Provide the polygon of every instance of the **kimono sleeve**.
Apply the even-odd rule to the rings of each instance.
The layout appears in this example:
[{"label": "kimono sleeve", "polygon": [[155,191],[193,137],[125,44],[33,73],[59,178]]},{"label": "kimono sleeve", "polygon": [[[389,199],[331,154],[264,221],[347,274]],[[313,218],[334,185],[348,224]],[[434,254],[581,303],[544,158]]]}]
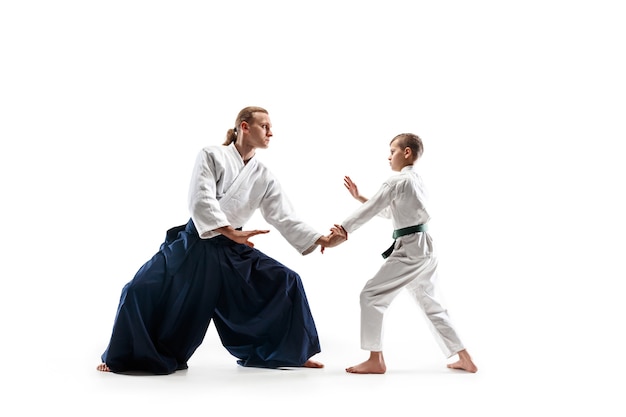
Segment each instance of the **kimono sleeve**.
[{"label": "kimono sleeve", "polygon": [[207,233],[213,230],[230,224],[226,216],[221,209],[217,197],[217,182],[222,175],[224,170],[224,164],[220,162],[216,154],[206,149],[204,149],[198,153],[192,175],[189,192],[189,208],[192,219],[200,236],[205,238]]},{"label": "kimono sleeve", "polygon": [[393,199],[394,192],[394,188],[387,183],[383,183],[383,184],[376,194],[364,203],[341,223],[343,227],[348,233],[352,233],[377,215],[388,218],[390,215],[389,205]]},{"label": "kimono sleeve", "polygon": [[294,210],[291,203],[282,190],[280,185],[277,180],[273,178],[269,181],[267,190],[260,204],[260,210],[263,217],[268,223],[277,229],[288,242],[292,246],[300,253],[304,255],[311,253],[317,246],[315,243],[322,235],[307,224],[300,220]]}]

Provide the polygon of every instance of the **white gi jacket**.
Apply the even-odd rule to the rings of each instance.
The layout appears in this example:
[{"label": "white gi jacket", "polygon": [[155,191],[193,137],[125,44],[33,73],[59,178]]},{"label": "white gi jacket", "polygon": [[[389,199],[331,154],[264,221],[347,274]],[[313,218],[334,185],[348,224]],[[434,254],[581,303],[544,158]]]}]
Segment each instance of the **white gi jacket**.
[{"label": "white gi jacket", "polygon": [[[451,323],[446,310],[438,298],[438,291],[435,278],[437,265],[433,242],[429,234],[425,232],[411,234],[399,237],[394,242],[394,251],[384,262],[377,273],[366,283],[361,293],[361,348],[370,351],[383,351],[383,317],[386,310],[401,289],[405,287],[425,313],[439,345],[448,358],[463,349],[461,341]],[[421,179],[411,166],[406,166],[396,175],[392,176],[384,182],[374,196],[364,203],[341,224],[348,233],[353,232],[377,214],[386,217],[391,217],[394,230],[426,223],[431,219],[425,207],[427,196]]]},{"label": "white gi jacket", "polygon": [[256,209],[260,209],[263,218],[281,234],[298,252],[305,255],[316,249],[315,241],[322,235],[299,219],[277,180],[264,164],[252,157],[246,165],[232,142],[229,146],[220,145],[204,147],[198,154],[192,175],[189,192],[189,208],[193,222],[201,238],[206,239],[219,235],[214,229],[229,225],[235,228],[243,227],[252,216]]},{"label": "white gi jacket", "polygon": [[429,222],[430,217],[425,207],[427,196],[424,184],[412,165],[403,168],[397,175],[393,175],[384,182],[374,196],[367,201],[341,223],[344,229],[349,233],[353,232],[377,215],[387,218],[391,218],[394,230]]}]

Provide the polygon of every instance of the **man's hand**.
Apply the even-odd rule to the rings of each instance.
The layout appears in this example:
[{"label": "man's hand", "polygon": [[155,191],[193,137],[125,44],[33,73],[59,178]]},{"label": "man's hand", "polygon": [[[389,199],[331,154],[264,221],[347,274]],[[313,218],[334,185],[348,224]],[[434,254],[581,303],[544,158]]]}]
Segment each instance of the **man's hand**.
[{"label": "man's hand", "polygon": [[221,234],[238,243],[246,245],[250,247],[254,247],[254,244],[248,239],[256,235],[269,233],[269,230],[258,230],[244,231],[236,230],[230,226],[226,226],[221,228],[215,229],[215,231]]}]

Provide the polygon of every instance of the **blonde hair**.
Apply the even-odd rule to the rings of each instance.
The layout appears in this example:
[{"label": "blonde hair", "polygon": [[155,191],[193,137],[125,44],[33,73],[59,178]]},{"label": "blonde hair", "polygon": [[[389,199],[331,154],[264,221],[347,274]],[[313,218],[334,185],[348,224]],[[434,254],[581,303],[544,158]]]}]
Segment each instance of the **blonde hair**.
[{"label": "blonde hair", "polygon": [[403,149],[407,147],[411,149],[412,153],[414,156],[414,161],[418,159],[423,153],[424,149],[422,141],[420,137],[414,134],[410,133],[403,133],[396,136],[391,140],[390,144],[394,142],[394,141],[398,141],[398,146]]},{"label": "blonde hair", "polygon": [[226,146],[236,141],[238,133],[237,129],[238,129],[242,122],[252,123],[254,119],[254,113],[260,112],[263,113],[268,114],[268,111],[261,107],[255,106],[248,106],[241,110],[237,116],[234,128],[228,129],[225,141],[222,145]]}]

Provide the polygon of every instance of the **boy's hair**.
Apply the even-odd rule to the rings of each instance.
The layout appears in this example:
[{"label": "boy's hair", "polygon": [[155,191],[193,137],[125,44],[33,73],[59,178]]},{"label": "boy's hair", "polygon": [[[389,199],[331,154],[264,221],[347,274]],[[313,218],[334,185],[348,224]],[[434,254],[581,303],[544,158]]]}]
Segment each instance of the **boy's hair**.
[{"label": "boy's hair", "polygon": [[418,159],[423,153],[424,149],[422,141],[420,137],[414,134],[410,133],[403,133],[396,136],[391,140],[390,144],[397,140],[400,148],[404,149],[409,146],[414,156],[414,161]]}]

